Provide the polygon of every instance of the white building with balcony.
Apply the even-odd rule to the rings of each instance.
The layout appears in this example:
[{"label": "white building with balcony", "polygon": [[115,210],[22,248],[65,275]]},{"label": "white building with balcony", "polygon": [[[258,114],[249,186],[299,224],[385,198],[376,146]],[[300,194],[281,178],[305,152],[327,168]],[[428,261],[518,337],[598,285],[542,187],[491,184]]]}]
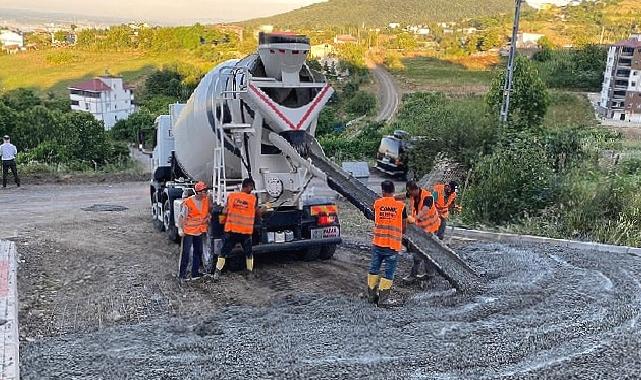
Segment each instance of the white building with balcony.
[{"label": "white building with balcony", "polygon": [[641,36],[633,35],[629,39],[621,41],[611,46],[608,51],[608,56],[598,107],[599,114],[603,117],[623,121],[641,123]]},{"label": "white building with balcony", "polygon": [[134,97],[132,89],[124,85],[122,77],[108,76],[102,76],[80,83],[68,87],[70,92],[71,110],[90,112],[97,120],[102,121],[106,130],[111,130],[117,121],[127,119],[129,115],[135,112]]}]

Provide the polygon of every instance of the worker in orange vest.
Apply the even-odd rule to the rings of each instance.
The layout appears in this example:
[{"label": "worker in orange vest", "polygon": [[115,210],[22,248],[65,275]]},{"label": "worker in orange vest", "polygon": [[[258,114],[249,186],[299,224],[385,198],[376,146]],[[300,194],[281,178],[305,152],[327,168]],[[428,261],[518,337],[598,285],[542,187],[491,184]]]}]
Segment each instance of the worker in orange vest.
[{"label": "worker in orange vest", "polygon": [[[395,302],[389,298],[399,256],[402,246],[402,240],[406,225],[407,215],[404,203],[395,199],[394,193],[395,191],[393,181],[386,180],[381,183],[382,195],[374,204],[375,223],[374,230],[373,246],[371,254],[371,261],[368,276],[368,302],[375,303],[380,307],[394,306]],[[384,261],[386,268],[381,279],[380,270]]]},{"label": "worker in orange vest", "polygon": [[[415,181],[408,181],[406,185],[407,195],[409,195],[410,213],[407,221],[415,224],[429,234],[435,234],[439,229],[441,223],[435,203],[433,195],[430,191],[420,188]],[[435,269],[432,263],[426,260],[424,256],[417,252],[413,252],[413,265],[410,274],[402,280],[410,282],[419,278],[419,271],[423,264],[426,277],[433,277],[435,274]]]},{"label": "worker in orange vest", "polygon": [[436,206],[441,222],[440,226],[436,234],[441,240],[443,240],[449,215],[450,209],[459,209],[461,208],[455,205],[457,194],[458,185],[456,181],[450,181],[448,184],[438,183],[434,185],[434,195],[436,203]]},{"label": "worker in orange vest", "polygon": [[254,223],[256,218],[261,216],[261,209],[257,207],[258,199],[252,192],[256,186],[252,178],[245,178],[242,183],[242,188],[240,192],[231,193],[228,197],[226,206],[222,213],[225,215],[223,245],[217,261],[213,279],[218,282],[226,261],[236,244],[240,243],[244,252],[246,260],[246,271],[250,276],[253,272],[254,264],[252,249],[252,238],[254,230]]},{"label": "worker in orange vest", "polygon": [[203,250],[203,235],[207,233],[210,219],[210,204],[206,194],[207,188],[205,182],[197,182],[194,187],[195,195],[191,196],[184,200],[178,217],[179,231],[182,237],[182,250],[179,271],[179,279],[186,280],[188,261],[193,247],[191,278],[193,280],[200,278],[201,274],[199,272]]}]

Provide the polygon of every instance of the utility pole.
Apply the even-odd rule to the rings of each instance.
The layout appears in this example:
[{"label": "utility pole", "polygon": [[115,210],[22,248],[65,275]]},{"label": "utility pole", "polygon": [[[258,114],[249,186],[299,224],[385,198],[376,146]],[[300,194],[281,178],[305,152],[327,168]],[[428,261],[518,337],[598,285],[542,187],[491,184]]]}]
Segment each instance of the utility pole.
[{"label": "utility pole", "polygon": [[503,93],[503,99],[501,108],[500,119],[501,122],[506,123],[509,115],[510,100],[513,84],[513,77],[515,62],[517,38],[518,36],[520,13],[521,7],[523,0],[515,0],[515,12],[511,43],[507,69],[507,73]]}]

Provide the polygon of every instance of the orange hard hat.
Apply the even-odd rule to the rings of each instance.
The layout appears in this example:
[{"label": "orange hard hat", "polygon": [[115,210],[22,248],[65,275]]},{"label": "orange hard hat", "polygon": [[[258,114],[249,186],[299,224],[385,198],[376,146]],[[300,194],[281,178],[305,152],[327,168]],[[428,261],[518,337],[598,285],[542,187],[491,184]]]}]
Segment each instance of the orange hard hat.
[{"label": "orange hard hat", "polygon": [[195,184],[194,189],[197,193],[198,192],[206,190],[207,187],[205,183],[201,181],[200,181]]}]

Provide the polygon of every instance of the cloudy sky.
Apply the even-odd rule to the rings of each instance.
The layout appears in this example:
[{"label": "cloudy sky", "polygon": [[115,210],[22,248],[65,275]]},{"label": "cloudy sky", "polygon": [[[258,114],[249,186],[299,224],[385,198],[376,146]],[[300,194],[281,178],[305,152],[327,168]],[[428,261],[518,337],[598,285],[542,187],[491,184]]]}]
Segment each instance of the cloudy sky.
[{"label": "cloudy sky", "polygon": [[[46,12],[60,12],[91,16],[102,16],[170,22],[187,22],[197,20],[240,20],[280,13],[323,0],[0,0],[0,8],[10,8],[25,9]],[[536,6],[542,3],[550,3],[565,4],[570,0],[525,0],[532,5]]]}]

